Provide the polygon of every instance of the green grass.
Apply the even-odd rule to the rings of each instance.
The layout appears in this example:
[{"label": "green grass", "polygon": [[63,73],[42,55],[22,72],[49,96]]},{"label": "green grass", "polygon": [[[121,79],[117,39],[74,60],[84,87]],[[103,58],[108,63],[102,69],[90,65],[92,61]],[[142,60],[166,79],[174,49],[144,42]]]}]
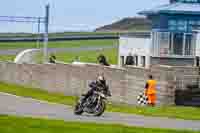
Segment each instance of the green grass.
[{"label": "green grass", "polygon": [[[124,105],[109,104],[107,110],[107,111],[114,112],[120,112],[125,113],[142,115],[146,116],[165,117],[174,118],[178,118],[188,120],[200,120],[200,108],[192,107],[177,107],[173,106],[167,107],[139,107]],[[74,105],[77,99],[76,97],[68,96],[64,96],[63,94],[49,93],[45,91],[28,87],[24,87],[16,85],[8,84],[4,83],[0,83],[0,92],[5,92],[7,93],[25,97],[30,97],[36,99],[43,100],[51,102],[63,104],[72,106],[73,105]]]},{"label": "green grass", "polygon": [[0,61],[14,61],[15,57],[15,55],[0,55]]},{"label": "green grass", "polygon": [[[90,51],[74,52],[65,52],[55,53],[56,56],[58,61],[60,61],[68,63],[72,63],[76,56],[78,56],[79,57],[81,62],[95,63],[99,63],[97,62],[97,58],[99,55],[101,53],[105,55],[107,59],[110,64],[117,64],[117,59],[118,55],[117,57],[118,52],[116,48],[112,49],[106,49],[99,51]],[[16,56],[14,55],[0,55],[0,61],[14,61],[14,60]],[[35,57],[35,59],[38,63],[42,63],[43,59],[43,58],[42,54],[39,54],[39,55]]]},{"label": "green grass", "polygon": [[50,37],[62,36],[71,35],[117,35],[120,33],[116,32],[62,32],[64,33],[60,32],[62,33],[50,33],[49,36]]},{"label": "green grass", "polygon": [[102,124],[90,123],[70,122],[65,122],[61,120],[49,120],[44,118],[42,119],[38,119],[34,118],[9,116],[1,115],[0,118],[0,132],[3,133],[103,133],[153,133],[198,133],[194,131],[175,130],[165,129],[148,128],[136,127],[130,127],[122,125],[112,124]]},{"label": "green grass", "polygon": [[[59,32],[55,33],[49,33],[49,37],[60,37],[68,35],[117,35],[120,33],[116,32]],[[6,38],[13,37],[35,37],[39,36],[37,34],[25,33],[0,33],[0,37]]]},{"label": "green grass", "polygon": [[[101,53],[105,54],[111,64],[116,64],[117,62],[117,49],[113,49],[109,50],[104,49],[103,51],[90,51],[72,52],[68,52],[56,53],[57,60],[63,61],[69,63],[71,63],[76,56],[79,56],[81,61],[86,62],[96,63],[96,57]],[[54,42],[49,42],[49,48],[76,48],[81,47],[100,46],[111,46],[117,44],[117,40],[84,40],[82,41],[72,41]],[[23,42],[22,43],[16,42],[18,43],[0,43],[0,49],[6,49],[25,48],[32,48],[36,47],[36,43],[31,42],[27,43]],[[13,61],[16,56],[17,55],[0,55],[0,61]],[[42,57],[41,53],[37,58],[39,59],[37,59],[41,64]]]},{"label": "green grass", "polygon": [[55,93],[49,93],[46,91],[39,89],[29,87],[25,87],[11,84],[8,84],[0,82],[0,92],[3,92],[19,96],[28,97],[36,99],[41,100],[52,102],[68,105],[74,105],[74,104],[76,100],[76,98],[71,96],[64,96],[63,94]]},{"label": "green grass", "polygon": [[[51,48],[66,48],[79,47],[83,47],[98,46],[102,46],[113,45],[117,44],[117,40],[113,39],[109,39],[111,40],[84,40],[70,41],[66,41],[50,42],[48,43],[48,47]],[[8,49],[25,48],[35,48],[37,47],[37,43],[35,42],[1,42],[0,45],[0,49]],[[39,47],[42,47],[43,44],[41,42]]]},{"label": "green grass", "polygon": [[109,110],[111,112],[121,112],[130,114],[134,114],[146,116],[161,117],[175,118],[187,120],[200,120],[200,108],[195,107],[191,107],[175,106],[167,106],[153,107],[149,107],[131,106],[125,105],[119,104],[121,105],[112,105],[108,106],[107,110]]},{"label": "green grass", "polygon": [[[77,55],[78,56],[81,62],[95,63],[99,63],[97,61],[97,56],[98,58],[99,54],[103,54],[105,55],[107,59],[110,64],[117,64],[117,60],[118,56],[117,55],[118,53],[117,48],[112,48],[114,49],[106,49],[99,51],[89,51],[73,52],[67,52],[55,53],[57,60],[60,61],[68,63],[72,63],[74,59],[75,59]],[[38,55],[38,57],[36,57],[39,63],[40,62],[42,61],[42,55],[40,55],[42,54]]]},{"label": "green grass", "polygon": [[106,50],[107,49],[100,51],[88,51],[78,52],[74,52],[58,53],[56,54],[57,60],[58,60],[66,62],[71,63],[76,56],[78,56],[79,57],[81,62],[97,63],[97,58],[99,55],[101,53],[105,55],[107,59],[110,64],[117,64],[117,57],[118,59],[117,53],[118,53],[117,49],[110,49]]}]

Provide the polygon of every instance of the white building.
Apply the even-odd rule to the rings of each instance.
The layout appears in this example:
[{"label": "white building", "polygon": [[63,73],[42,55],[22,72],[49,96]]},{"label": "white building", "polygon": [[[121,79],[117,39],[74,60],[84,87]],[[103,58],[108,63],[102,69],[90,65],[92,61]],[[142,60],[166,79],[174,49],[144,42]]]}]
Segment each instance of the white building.
[{"label": "white building", "polygon": [[150,35],[148,33],[144,34],[139,34],[134,33],[130,34],[125,34],[120,36],[119,43],[119,65],[124,65],[126,60],[126,58],[130,53],[133,57],[134,55],[135,65],[135,66],[144,67],[149,67],[150,63],[151,46],[150,44],[151,40],[150,39]]},{"label": "white building", "polygon": [[120,38],[119,58],[122,65],[125,58],[130,51],[134,54],[136,54],[137,61],[136,66],[142,66],[147,67],[158,64],[164,65],[179,66],[192,66],[199,65],[200,49],[200,32],[195,30],[200,29],[200,0],[171,0],[169,4],[158,6],[151,9],[145,10],[138,13],[141,15],[145,15],[152,22],[151,33],[149,33],[149,37],[145,37],[145,35],[138,35],[134,34],[130,35],[122,35]]},{"label": "white building", "polygon": [[134,58],[135,62],[135,66],[148,68],[152,65],[160,64],[161,65],[183,66],[194,66],[198,65],[199,66],[197,62],[199,62],[197,57],[200,57],[200,32],[198,31],[194,31],[192,35],[192,40],[190,43],[190,48],[186,48],[187,44],[187,35],[181,39],[184,39],[181,41],[185,47],[181,49],[180,54],[176,54],[175,52],[176,52],[178,48],[173,46],[169,46],[174,44],[176,40],[175,41],[176,38],[170,36],[169,33],[165,33],[155,32],[152,31],[151,33],[132,33],[120,35],[119,44],[119,65],[121,66],[125,64],[127,56],[131,53],[131,54]]}]

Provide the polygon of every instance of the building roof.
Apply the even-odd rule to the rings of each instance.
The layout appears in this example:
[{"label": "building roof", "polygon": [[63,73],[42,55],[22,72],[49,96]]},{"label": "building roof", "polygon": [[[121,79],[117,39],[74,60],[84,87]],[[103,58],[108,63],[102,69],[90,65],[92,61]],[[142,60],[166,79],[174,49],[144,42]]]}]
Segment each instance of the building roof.
[{"label": "building roof", "polygon": [[148,10],[146,10],[139,12],[139,14],[146,15],[150,15],[163,13],[168,14],[185,14],[200,15],[200,4],[198,3],[182,3],[176,2],[178,3],[168,4],[156,7],[152,9]]}]

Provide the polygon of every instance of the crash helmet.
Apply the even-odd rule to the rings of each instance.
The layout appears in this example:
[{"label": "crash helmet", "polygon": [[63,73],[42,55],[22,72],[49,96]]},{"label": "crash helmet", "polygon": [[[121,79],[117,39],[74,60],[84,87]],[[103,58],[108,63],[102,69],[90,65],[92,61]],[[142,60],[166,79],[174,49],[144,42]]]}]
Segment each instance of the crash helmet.
[{"label": "crash helmet", "polygon": [[97,78],[97,82],[100,83],[105,83],[105,79],[103,75],[99,75]]}]

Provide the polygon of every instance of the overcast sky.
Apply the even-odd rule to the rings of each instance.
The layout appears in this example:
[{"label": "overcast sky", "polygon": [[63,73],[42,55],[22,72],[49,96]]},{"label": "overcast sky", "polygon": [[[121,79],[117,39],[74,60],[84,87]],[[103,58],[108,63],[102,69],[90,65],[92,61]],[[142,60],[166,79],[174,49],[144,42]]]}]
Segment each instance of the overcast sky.
[{"label": "overcast sky", "polygon": [[[168,3],[169,0],[2,0],[0,7],[0,16],[5,16],[9,15],[14,16],[14,15],[19,16],[44,16],[45,12],[45,4],[49,3],[51,7],[50,8],[50,32],[58,31],[81,30],[92,30],[99,26],[111,23],[125,17],[132,17],[136,16],[138,11],[140,11],[144,9],[148,9],[162,4]],[[0,32],[37,32],[37,26],[33,24],[22,24],[10,23],[0,22]]]}]

